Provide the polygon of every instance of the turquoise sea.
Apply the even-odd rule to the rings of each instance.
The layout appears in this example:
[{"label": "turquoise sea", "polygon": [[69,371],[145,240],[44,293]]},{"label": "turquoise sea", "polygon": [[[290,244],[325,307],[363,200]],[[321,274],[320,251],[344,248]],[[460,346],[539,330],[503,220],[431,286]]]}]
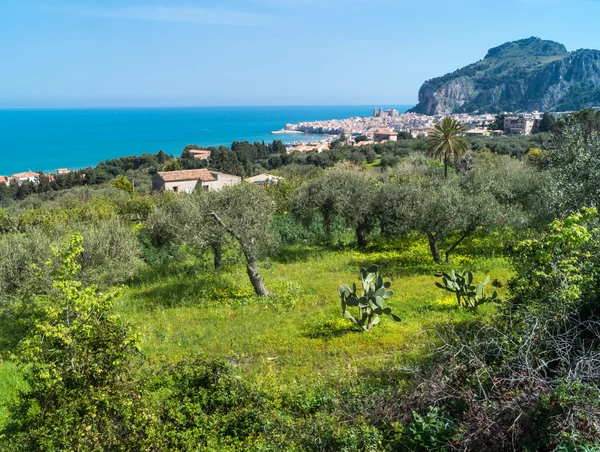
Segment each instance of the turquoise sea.
[{"label": "turquoise sea", "polygon": [[[0,176],[28,170],[51,172],[62,167],[73,169],[95,165],[102,160],[123,156],[147,153],[156,153],[161,149],[170,154],[179,155],[185,145],[194,143],[202,146],[223,145],[230,146],[233,141],[271,141],[278,138],[287,143],[312,138],[302,135],[269,135],[271,131],[282,129],[286,123],[333,119],[372,115],[374,106],[227,107],[120,109],[0,110]],[[384,106],[385,109],[394,107],[403,113],[412,106],[404,105]]]}]

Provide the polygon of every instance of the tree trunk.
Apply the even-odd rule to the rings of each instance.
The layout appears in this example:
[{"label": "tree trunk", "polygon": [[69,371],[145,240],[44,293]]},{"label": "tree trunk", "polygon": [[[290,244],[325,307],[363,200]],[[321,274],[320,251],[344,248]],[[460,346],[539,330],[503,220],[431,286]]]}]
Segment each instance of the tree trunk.
[{"label": "tree trunk", "polygon": [[449,263],[449,259],[450,255],[460,243],[470,235],[470,231],[467,231],[463,236],[453,244],[451,248],[447,250],[445,254],[446,258],[446,263]]},{"label": "tree trunk", "polygon": [[444,160],[444,176],[446,180],[448,176],[448,160],[446,157]]},{"label": "tree trunk", "polygon": [[214,265],[214,269],[217,270],[221,269],[222,265],[222,244],[220,243],[212,243],[211,246],[214,255],[214,259],[213,261]]},{"label": "tree trunk", "polygon": [[434,262],[438,264],[442,262],[441,261],[437,241],[435,235],[431,233],[427,233],[427,235],[431,252]]},{"label": "tree trunk", "polygon": [[228,227],[218,215],[214,212],[210,213],[215,220],[220,225],[232,236],[239,242],[246,260],[246,269],[251,283],[257,296],[270,297],[271,295],[264,285],[260,276],[257,263],[251,250],[247,248],[247,244],[235,233],[235,231]]},{"label": "tree trunk", "polygon": [[265,286],[260,275],[257,263],[253,260],[247,260],[247,264],[246,267],[248,276],[255,291],[256,295],[264,297],[270,297],[271,295]]},{"label": "tree trunk", "polygon": [[361,225],[359,225],[355,230],[358,245],[360,248],[364,248],[368,245],[368,241],[367,241],[365,228]]}]

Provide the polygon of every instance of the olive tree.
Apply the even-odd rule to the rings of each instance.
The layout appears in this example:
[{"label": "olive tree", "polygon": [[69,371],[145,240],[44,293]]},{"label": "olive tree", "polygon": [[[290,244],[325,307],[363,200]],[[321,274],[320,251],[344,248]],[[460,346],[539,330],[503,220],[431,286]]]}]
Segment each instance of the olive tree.
[{"label": "olive tree", "polygon": [[220,269],[222,264],[222,252],[225,239],[225,233],[219,226],[215,224],[210,215],[212,200],[209,193],[202,191],[197,191],[191,194],[170,195],[164,198],[150,214],[146,222],[146,229],[156,246],[163,247],[185,243],[195,249],[203,251],[208,250],[213,251],[213,263],[216,270]]},{"label": "olive tree", "polygon": [[239,244],[246,260],[246,270],[251,283],[257,295],[268,297],[270,293],[265,286],[259,273],[258,260],[270,250],[274,243],[271,224],[275,203],[263,187],[244,183],[239,185],[226,188],[218,192],[209,193],[210,207],[210,214],[214,222],[225,232],[233,237]]},{"label": "olive tree", "polygon": [[354,229],[358,245],[363,248],[368,244],[367,235],[376,224],[376,218],[373,212],[373,208],[377,195],[378,189],[375,181],[364,173],[342,168],[336,168],[302,186],[291,200],[291,212],[307,225],[312,221],[316,213],[320,213],[324,219],[326,231],[330,237],[332,224],[335,219],[342,219],[347,226]]},{"label": "olive tree", "polygon": [[461,243],[481,226],[491,226],[504,221],[505,212],[492,194],[484,192],[473,193],[462,190],[456,178],[441,181],[431,177],[420,176],[398,181],[391,181],[383,186],[379,205],[384,206],[379,215],[383,230],[386,235],[395,235],[413,231],[421,233],[427,237],[432,257],[436,263],[441,263],[440,250],[440,242],[453,234],[457,238],[450,243],[444,254],[446,262],[449,262],[450,256]]}]

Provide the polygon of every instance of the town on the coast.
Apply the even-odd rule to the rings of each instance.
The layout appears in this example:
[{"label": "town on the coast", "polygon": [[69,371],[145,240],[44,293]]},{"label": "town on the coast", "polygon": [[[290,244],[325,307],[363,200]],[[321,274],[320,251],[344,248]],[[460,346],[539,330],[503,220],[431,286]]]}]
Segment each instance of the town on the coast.
[{"label": "town on the coast", "polygon": [[[374,109],[371,116],[316,121],[285,125],[283,129],[271,132],[275,135],[297,135],[299,139],[291,143],[286,143],[287,153],[302,152],[316,152],[320,153],[330,150],[330,144],[343,137],[347,144],[358,147],[368,145],[385,143],[389,141],[397,141],[400,133],[408,133],[413,138],[425,138],[433,134],[435,125],[445,117],[450,117],[462,123],[466,130],[464,135],[468,137],[530,135],[537,132],[545,114],[537,111],[517,114],[505,113],[498,115],[488,113],[480,114],[468,114],[428,115],[410,112],[401,114],[395,109],[385,110],[381,107]],[[12,183],[19,185],[27,181],[39,185],[41,173],[28,171],[7,176],[0,176],[0,184],[10,185]],[[206,160],[210,159],[210,151],[203,149],[189,151],[194,158]],[[70,170],[61,167],[53,174],[42,174],[51,182],[59,175],[69,174]],[[301,140],[304,134],[323,136],[318,140]],[[497,122],[499,117],[503,118],[503,128],[493,130],[492,125]],[[551,112],[552,117],[557,118],[571,112]]]},{"label": "town on the coast", "polygon": [[[361,146],[389,141],[397,141],[399,133],[408,133],[414,138],[425,138],[433,134],[435,124],[439,123],[444,117],[450,117],[460,122],[467,129],[464,135],[468,137],[514,135],[530,135],[537,132],[543,119],[544,113],[536,111],[516,114],[506,113],[500,115],[503,119],[503,127],[492,131],[491,126],[497,121],[499,115],[486,113],[482,114],[468,114],[430,115],[415,113],[400,113],[395,109],[384,110],[382,107],[374,109],[372,116],[307,122],[303,122],[296,124],[286,124],[284,129],[271,133],[276,134],[293,133],[300,134],[323,135],[323,139],[318,141],[305,141],[299,140],[288,148],[289,153],[297,151],[303,152],[312,151],[322,152],[329,149],[329,143],[338,139],[342,135],[347,136],[350,142],[356,146]],[[551,112],[552,117],[557,118],[571,112]],[[367,140],[358,140],[354,142],[353,137],[367,137]]]}]

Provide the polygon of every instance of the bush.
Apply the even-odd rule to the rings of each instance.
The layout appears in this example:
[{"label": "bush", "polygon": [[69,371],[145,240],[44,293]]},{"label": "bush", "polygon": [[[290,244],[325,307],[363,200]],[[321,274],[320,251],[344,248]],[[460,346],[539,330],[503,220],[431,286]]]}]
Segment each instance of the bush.
[{"label": "bush", "polygon": [[76,261],[82,250],[82,236],[74,235],[65,250],[56,249],[54,253],[61,265],[52,268],[54,294],[48,295],[42,294],[44,312],[19,346],[18,356],[23,369],[27,388],[12,407],[9,423],[0,434],[3,450],[15,451],[136,450],[150,449],[146,430],[152,418],[142,403],[140,389],[131,377],[130,364],[137,355],[137,338],[111,311],[111,295],[99,295],[93,286],[83,287],[75,278],[81,267]]}]

